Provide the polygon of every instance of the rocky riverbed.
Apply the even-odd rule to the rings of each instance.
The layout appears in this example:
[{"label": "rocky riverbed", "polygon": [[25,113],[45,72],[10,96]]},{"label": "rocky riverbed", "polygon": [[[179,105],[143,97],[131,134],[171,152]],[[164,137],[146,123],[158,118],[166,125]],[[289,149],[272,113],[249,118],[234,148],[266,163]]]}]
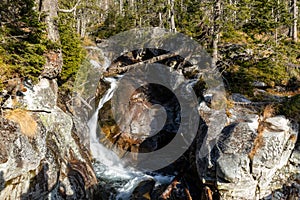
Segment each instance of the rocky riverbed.
[{"label": "rocky riverbed", "polygon": [[[197,115],[201,118],[197,123],[197,134],[188,149],[174,162],[156,171],[139,170],[127,165],[122,160],[128,150],[132,152],[150,152],[161,148],[168,143],[177,135],[180,119],[186,116],[180,115],[180,106],[175,97],[168,90],[152,85],[146,85],[131,95],[129,112],[124,112],[120,106],[121,119],[118,124],[125,131],[121,132],[112,119],[112,107],[110,102],[118,83],[122,77],[122,66],[139,62],[131,53],[113,63],[110,67],[117,69],[112,75],[111,70],[103,65],[107,58],[97,60],[99,48],[90,48],[94,55],[90,67],[96,72],[89,75],[101,77],[99,84],[88,85],[95,90],[95,99],[79,92],[59,107],[56,102],[64,102],[58,97],[56,81],[43,78],[35,86],[16,99],[9,98],[2,106],[0,126],[0,183],[0,199],[208,199],[300,199],[300,146],[298,137],[299,125],[286,117],[274,114],[272,106],[259,105],[238,94],[228,95],[224,100],[227,105],[223,110],[216,110],[212,105],[212,95],[207,92],[201,79],[195,79],[197,72],[188,64],[175,68],[171,61],[183,62],[178,56],[163,60],[163,64],[184,75],[189,79],[198,99]],[[151,50],[142,55],[159,56],[167,52]],[[131,159],[140,162],[148,162],[137,157]],[[154,135],[156,129],[161,131]],[[119,68],[115,64],[120,61]],[[158,102],[162,106],[155,106]],[[192,119],[189,123],[196,123]]]}]

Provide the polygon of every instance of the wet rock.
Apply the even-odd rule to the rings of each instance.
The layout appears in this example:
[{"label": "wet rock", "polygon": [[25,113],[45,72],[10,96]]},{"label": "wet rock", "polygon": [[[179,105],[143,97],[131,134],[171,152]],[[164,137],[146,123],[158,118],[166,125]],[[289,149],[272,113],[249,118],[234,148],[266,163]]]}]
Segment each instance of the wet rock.
[{"label": "wet rock", "polygon": [[138,200],[150,200],[151,198],[151,194],[155,184],[155,181],[152,179],[148,180],[146,180],[139,183],[139,185],[135,188],[133,192],[132,191],[131,199]]}]

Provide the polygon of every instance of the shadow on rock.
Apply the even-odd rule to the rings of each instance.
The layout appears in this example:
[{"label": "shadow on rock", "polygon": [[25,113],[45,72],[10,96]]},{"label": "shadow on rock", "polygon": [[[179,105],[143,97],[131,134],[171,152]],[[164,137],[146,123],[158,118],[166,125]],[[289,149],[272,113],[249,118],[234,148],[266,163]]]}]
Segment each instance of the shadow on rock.
[{"label": "shadow on rock", "polygon": [[0,192],[4,189],[5,185],[5,181],[3,176],[3,172],[1,170],[0,172]]},{"label": "shadow on rock", "polygon": [[46,196],[47,195],[49,191],[48,184],[48,177],[49,179],[47,172],[49,170],[49,166],[48,163],[46,163],[42,165],[41,169],[37,175],[33,178],[31,180],[28,192],[26,193],[21,195],[20,199],[23,200],[31,199],[36,200]]}]

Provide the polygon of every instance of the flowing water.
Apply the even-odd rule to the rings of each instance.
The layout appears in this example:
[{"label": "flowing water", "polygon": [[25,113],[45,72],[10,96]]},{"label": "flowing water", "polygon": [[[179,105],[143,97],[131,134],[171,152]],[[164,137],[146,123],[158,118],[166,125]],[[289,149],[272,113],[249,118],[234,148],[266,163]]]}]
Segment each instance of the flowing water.
[{"label": "flowing water", "polygon": [[98,107],[93,115],[90,119],[88,123],[90,130],[90,146],[93,157],[96,160],[94,164],[94,168],[96,175],[99,179],[105,181],[101,184],[107,184],[117,193],[115,194],[111,193],[110,197],[104,197],[110,199],[115,199],[124,200],[129,199],[131,194],[141,181],[152,179],[156,180],[156,185],[162,184],[166,184],[170,183],[173,177],[169,176],[165,176],[157,174],[153,174],[149,175],[144,172],[141,172],[129,167],[124,167],[122,160],[112,151],[108,149],[102,144],[99,142],[99,138],[97,136],[97,130],[98,112],[103,106],[107,102],[111,99],[117,86],[118,78],[105,78],[104,80],[110,83],[110,87],[99,101]]}]

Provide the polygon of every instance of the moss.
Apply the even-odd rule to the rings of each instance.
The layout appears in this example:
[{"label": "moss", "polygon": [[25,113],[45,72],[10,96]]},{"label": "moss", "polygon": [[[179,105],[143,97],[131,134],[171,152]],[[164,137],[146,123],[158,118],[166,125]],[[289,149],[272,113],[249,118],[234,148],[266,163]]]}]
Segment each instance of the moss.
[{"label": "moss", "polygon": [[278,113],[286,116],[300,123],[300,94],[298,94],[290,98],[286,98],[285,102],[279,106],[279,108],[277,110]]},{"label": "moss", "polygon": [[39,116],[42,123],[45,127],[49,127],[48,121],[47,120],[47,116],[44,114],[42,114]]},{"label": "moss", "polygon": [[[273,88],[276,86],[287,86],[292,78],[300,80],[299,73],[296,68],[291,67],[289,66],[298,65],[297,56],[299,55],[300,47],[298,44],[291,44],[288,39],[278,42],[277,47],[272,41],[268,41],[264,44],[255,44],[255,41],[248,40],[249,43],[243,45],[239,45],[237,49],[226,50],[228,46],[223,50],[221,47],[220,51],[222,55],[222,59],[221,66],[223,62],[228,64],[226,66],[222,66],[223,74],[229,84],[229,89],[233,92],[243,93],[251,97],[253,96],[253,88],[252,84],[254,81],[258,81],[266,83],[268,87]],[[236,44],[235,37],[231,39],[227,38],[228,42],[232,43],[232,47],[234,48]],[[252,53],[245,53],[247,49],[250,49]]]}]

